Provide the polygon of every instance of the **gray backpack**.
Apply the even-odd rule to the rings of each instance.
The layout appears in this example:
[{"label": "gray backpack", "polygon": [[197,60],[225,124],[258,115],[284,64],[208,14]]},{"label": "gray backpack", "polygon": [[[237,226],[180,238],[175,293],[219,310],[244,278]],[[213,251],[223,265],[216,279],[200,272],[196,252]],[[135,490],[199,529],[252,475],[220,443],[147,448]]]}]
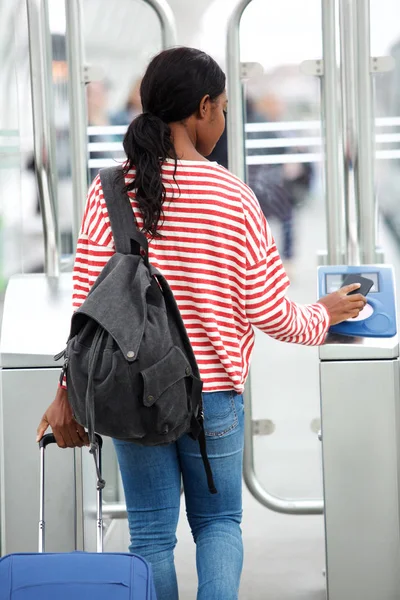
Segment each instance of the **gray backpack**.
[{"label": "gray backpack", "polygon": [[[114,239],[116,251],[100,274],[82,305],[72,316],[70,334],[65,351],[55,358],[65,357],[61,378],[66,375],[69,401],[76,420],[87,429],[92,453],[97,454],[95,433],[148,446],[171,444],[186,433],[199,441],[210,493],[216,492],[206,451],[202,404],[202,385],[196,360],[174,296],[165,278],[149,263],[147,238],[138,230],[125,185],[122,169],[118,167],[101,170],[100,176]],[[104,482],[99,477],[99,485],[104,486]]]}]

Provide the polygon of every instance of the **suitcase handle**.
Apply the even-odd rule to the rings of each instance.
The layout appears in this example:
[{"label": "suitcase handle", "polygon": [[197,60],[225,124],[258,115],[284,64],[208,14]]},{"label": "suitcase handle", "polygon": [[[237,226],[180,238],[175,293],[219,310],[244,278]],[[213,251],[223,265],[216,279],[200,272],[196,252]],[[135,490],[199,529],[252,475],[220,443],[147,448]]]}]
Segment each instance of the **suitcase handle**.
[{"label": "suitcase handle", "polygon": [[[39,449],[46,448],[48,444],[56,443],[56,440],[54,434],[50,433],[49,434],[45,434],[41,439],[39,443]],[[102,448],[103,441],[101,436],[99,434],[95,434],[96,440],[100,449]]]},{"label": "suitcase handle", "polygon": [[[51,433],[43,436],[39,442],[40,456],[40,504],[39,527],[39,536],[38,547],[39,553],[45,552],[45,520],[44,516],[45,510],[45,450],[47,446],[56,442],[55,436]],[[102,505],[102,490],[104,485],[100,486],[97,482],[97,553],[103,552],[103,528]],[[103,442],[101,435],[95,434],[97,448],[93,454],[96,466],[97,476],[101,477],[101,453]]]}]

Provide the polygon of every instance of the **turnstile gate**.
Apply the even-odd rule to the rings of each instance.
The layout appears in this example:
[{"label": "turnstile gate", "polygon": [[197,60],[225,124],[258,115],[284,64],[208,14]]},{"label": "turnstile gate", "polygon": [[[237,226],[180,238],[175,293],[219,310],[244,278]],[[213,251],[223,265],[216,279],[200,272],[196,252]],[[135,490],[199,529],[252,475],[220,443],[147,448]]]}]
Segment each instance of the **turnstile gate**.
[{"label": "turnstile gate", "polygon": [[325,344],[320,349],[321,402],[327,573],[328,600],[352,600],[357,597],[366,600],[397,600],[400,596],[399,460],[400,404],[400,371],[398,339],[396,329],[394,278],[391,266],[380,266],[354,267],[321,267],[319,280],[321,296],[328,290],[330,280],[338,287],[343,273],[356,272],[377,281],[368,297],[369,302],[356,320],[352,319],[332,329],[338,331],[329,335]]},{"label": "turnstile gate", "polygon": [[[71,314],[71,299],[72,279],[70,274],[64,274],[57,279],[48,278],[44,275],[16,276],[10,280],[5,299],[1,340],[1,387],[2,391],[1,432],[2,553],[37,551],[39,503],[39,454],[35,429],[42,415],[54,397],[61,368],[55,363],[53,357],[56,348],[62,349],[65,345]],[[75,460],[75,451],[62,451],[54,448],[54,452],[49,450],[46,471],[48,477],[46,515],[48,540],[47,549],[51,551],[70,551],[76,549],[75,512],[76,497]]]}]

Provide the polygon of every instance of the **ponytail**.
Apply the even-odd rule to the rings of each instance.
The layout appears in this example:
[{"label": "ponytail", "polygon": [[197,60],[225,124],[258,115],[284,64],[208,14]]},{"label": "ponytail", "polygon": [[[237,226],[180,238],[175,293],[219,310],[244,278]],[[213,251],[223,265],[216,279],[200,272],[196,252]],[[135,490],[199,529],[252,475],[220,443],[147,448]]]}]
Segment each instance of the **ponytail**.
[{"label": "ponytail", "polygon": [[162,164],[167,159],[173,159],[175,163],[174,180],[177,168],[177,158],[171,135],[170,123],[182,123],[199,109],[201,100],[207,95],[213,101],[225,91],[225,75],[219,66],[210,56],[199,50],[185,47],[178,47],[165,50],[154,57],[150,63],[142,80],[140,88],[141,101],[144,112],[131,123],[125,136],[123,144],[127,159],[124,169],[126,175],[131,169],[136,171],[135,180],[126,187],[127,191],[135,191],[138,204],[144,220],[143,232],[156,238],[158,222],[162,216],[162,209],[166,196],[166,191],[162,181]]},{"label": "ponytail", "polygon": [[157,226],[162,214],[162,207],[166,197],[166,191],[162,181],[161,171],[163,162],[168,158],[174,158],[176,172],[177,158],[171,136],[170,126],[157,116],[145,112],[134,119],[128,129],[124,139],[123,145],[127,158],[124,168],[125,175],[130,169],[135,169],[135,180],[127,186],[127,191],[135,190],[138,204],[143,217],[143,231],[153,237],[157,236]]}]

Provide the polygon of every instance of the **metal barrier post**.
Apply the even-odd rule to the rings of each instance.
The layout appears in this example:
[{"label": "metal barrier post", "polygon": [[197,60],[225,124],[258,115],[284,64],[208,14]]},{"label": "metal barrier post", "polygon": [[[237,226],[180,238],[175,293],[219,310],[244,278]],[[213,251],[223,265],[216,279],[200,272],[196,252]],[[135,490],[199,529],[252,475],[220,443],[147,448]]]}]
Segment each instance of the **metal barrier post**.
[{"label": "metal barrier post", "polygon": [[343,259],[342,236],[343,198],[342,171],[339,158],[340,138],[340,104],[338,96],[339,89],[336,38],[336,3],[329,0],[323,0],[322,7],[323,74],[321,80],[321,94],[325,143],[325,186],[326,208],[327,246],[327,264],[341,264]]},{"label": "metal barrier post", "polygon": [[73,189],[73,211],[72,244],[75,249],[78,238],[85,207],[88,185],[88,156],[87,133],[87,119],[84,64],[84,49],[81,8],[80,0],[69,0],[65,2],[66,18],[66,31],[68,66],[68,93],[69,99],[70,121],[71,165]]},{"label": "metal barrier post", "polygon": [[357,14],[357,55],[358,105],[358,134],[359,146],[358,161],[355,166],[355,174],[357,182],[358,201],[359,239],[361,259],[362,263],[369,264],[382,261],[377,261],[377,205],[375,189],[374,169],[375,155],[375,141],[371,63],[370,26],[370,1],[356,0]]},{"label": "metal barrier post", "polygon": [[343,144],[345,184],[347,252],[347,264],[371,264],[377,262],[377,206],[374,185],[375,138],[373,110],[370,39],[370,9],[368,0],[340,0],[341,59],[342,65],[342,92],[344,111]]},{"label": "metal barrier post", "polygon": [[[339,0],[340,24],[341,77],[341,87],[343,110],[343,127],[342,134],[344,182],[345,221],[346,243],[346,263],[356,265],[360,264],[359,229],[359,194],[357,190],[356,172],[360,151],[358,133],[359,92],[358,87],[356,59],[356,14],[353,0]],[[334,261],[329,264],[336,264]]]},{"label": "metal barrier post", "polygon": [[34,135],[34,150],[35,168],[43,226],[45,257],[45,272],[48,277],[59,277],[59,248],[58,239],[56,175],[54,128],[52,105],[52,81],[47,1],[41,0],[27,0],[31,80]]}]

